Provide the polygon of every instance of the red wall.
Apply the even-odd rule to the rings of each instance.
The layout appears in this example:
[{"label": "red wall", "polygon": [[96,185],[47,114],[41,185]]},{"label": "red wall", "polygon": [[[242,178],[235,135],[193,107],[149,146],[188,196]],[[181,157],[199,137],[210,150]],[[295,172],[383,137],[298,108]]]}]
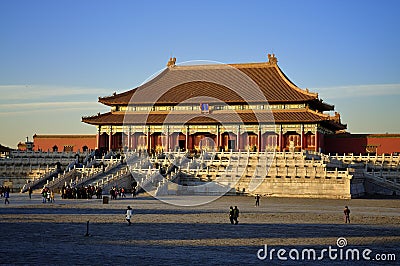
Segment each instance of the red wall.
[{"label": "red wall", "polygon": [[36,151],[40,150],[44,151],[48,151],[48,150],[52,151],[55,144],[58,148],[59,153],[64,150],[64,146],[73,146],[73,152],[77,152],[79,149],[82,153],[84,146],[87,146],[89,150],[94,150],[96,147],[96,135],[33,135],[34,145],[34,150]]},{"label": "red wall", "polygon": [[[328,135],[323,136],[321,133],[318,137],[323,153],[343,153],[366,154],[366,146],[377,146],[377,154],[388,153],[386,154],[395,153],[400,153],[400,134],[349,134]],[[82,151],[83,146],[87,146],[89,150],[94,150],[96,147],[96,135],[34,135],[34,150],[36,151],[40,150],[45,151],[49,150],[52,151],[55,144],[58,148],[58,151],[63,151],[64,146],[73,146],[73,152]]]},{"label": "red wall", "polygon": [[384,153],[388,154],[398,152],[396,153],[400,153],[400,135],[388,134],[386,135],[389,135],[385,137],[386,133],[381,135],[370,135],[368,138],[368,145],[377,145],[377,153],[380,154]]},{"label": "red wall", "polygon": [[322,152],[324,152],[324,148],[322,147],[324,147],[325,139],[325,135],[319,132],[317,132],[317,140],[318,142],[317,144],[318,150],[317,149],[318,153],[321,149]]},{"label": "red wall", "polygon": [[367,153],[366,148],[368,146],[376,146],[377,154],[388,153],[386,154],[395,153],[400,153],[400,134],[340,134],[336,135],[329,135],[325,136],[325,153],[344,153],[365,154]]}]

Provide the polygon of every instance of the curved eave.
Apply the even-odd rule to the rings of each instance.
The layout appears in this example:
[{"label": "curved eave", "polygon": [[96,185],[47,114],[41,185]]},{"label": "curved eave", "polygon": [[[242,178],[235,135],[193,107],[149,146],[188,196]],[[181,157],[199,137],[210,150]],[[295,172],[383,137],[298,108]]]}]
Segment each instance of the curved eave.
[{"label": "curved eave", "polygon": [[128,105],[130,102],[133,95],[137,90],[142,89],[153,84],[161,79],[169,70],[170,69],[166,68],[153,78],[147,82],[137,87],[122,93],[111,95],[113,96],[99,97],[98,102],[109,106],[120,105]]},{"label": "curved eave", "polygon": [[309,102],[311,108],[316,110],[323,111],[333,111],[334,109],[334,105],[332,105],[325,103],[320,99],[315,99]]},{"label": "curved eave", "polygon": [[308,89],[305,89],[305,90],[298,87],[295,83],[290,80],[287,76],[281,69],[278,65],[275,65],[275,67],[277,70],[282,79],[295,90],[298,91],[307,96],[310,97],[317,99],[318,97],[318,93],[309,92]]},{"label": "curved eave", "polygon": [[328,128],[332,129],[334,131],[338,131],[347,129],[347,124],[344,124],[338,123],[332,120],[326,120],[325,122],[324,120],[322,124]]},{"label": "curved eave", "polygon": [[110,112],[105,113],[101,114],[99,113],[98,115],[82,117],[81,122],[93,125],[118,125],[122,124],[121,121],[120,116],[121,115]]},{"label": "curved eave", "polygon": [[[128,91],[119,94],[111,95],[113,96],[100,97],[98,98],[98,102],[108,106],[123,105],[127,105],[135,92],[136,92],[137,88],[135,88]],[[128,101],[126,100],[127,98],[128,100]]]},{"label": "curved eave", "polygon": [[267,124],[280,123],[320,123],[334,130],[346,129],[346,125],[341,124],[333,120],[327,115],[306,109],[299,110],[275,110],[271,112],[259,111],[254,112],[250,110],[234,112],[223,112],[207,114],[195,113],[169,112],[159,113],[161,112],[138,113],[110,112],[89,117],[83,117],[82,122],[94,125],[142,125],[146,124],[150,125],[171,124],[242,124],[256,124],[263,123]]}]

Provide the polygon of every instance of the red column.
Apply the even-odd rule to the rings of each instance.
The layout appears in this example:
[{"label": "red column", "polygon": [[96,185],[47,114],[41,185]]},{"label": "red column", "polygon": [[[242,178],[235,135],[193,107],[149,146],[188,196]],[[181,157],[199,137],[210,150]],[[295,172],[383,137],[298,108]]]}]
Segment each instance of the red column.
[{"label": "red column", "polygon": [[132,140],[132,149],[135,150],[137,149],[137,136],[136,132],[132,135],[131,139],[132,137],[131,142]]},{"label": "red column", "polygon": [[279,139],[279,151],[282,152],[283,150],[283,137],[282,124],[280,128]]},{"label": "red column", "polygon": [[101,127],[99,124],[98,128],[98,132],[96,136],[96,145],[97,145],[96,149],[100,149],[100,135]]},{"label": "red column", "polygon": [[166,152],[168,152],[170,148],[170,132],[168,124],[167,126],[167,139],[166,148]]},{"label": "red column", "polygon": [[188,125],[186,129],[185,140],[185,148],[187,152],[189,149],[189,127]]},{"label": "red column", "polygon": [[127,143],[127,147],[129,151],[131,148],[131,126],[129,126],[128,130]]},{"label": "red column", "polygon": [[152,145],[151,140],[150,132],[150,128],[148,128],[147,135],[147,147],[148,153],[150,153],[152,148],[151,145]]},{"label": "red column", "polygon": [[191,132],[188,132],[188,150],[192,150],[193,148],[192,142],[192,138],[190,134],[189,133]]},{"label": "red column", "polygon": [[112,145],[113,143],[112,139],[113,137],[112,126],[110,126],[109,141],[109,151],[113,150],[112,149]]},{"label": "red column", "polygon": [[304,126],[302,123],[301,128],[301,150],[305,149],[304,148],[304,141],[305,143],[304,138]]},{"label": "red column", "polygon": [[237,149],[239,152],[240,148],[240,125],[238,125],[237,134]]},{"label": "red column", "polygon": [[318,152],[319,148],[319,135],[318,130],[316,130],[315,137],[315,152]]},{"label": "red column", "polygon": [[258,134],[258,147],[257,149],[259,152],[262,151],[262,140],[261,131],[261,127],[259,127]]},{"label": "red column", "polygon": [[216,147],[217,145],[216,149],[217,153],[219,151],[220,143],[220,137],[221,139],[220,132],[220,128],[218,124],[217,127],[217,141],[216,145],[217,143]]}]

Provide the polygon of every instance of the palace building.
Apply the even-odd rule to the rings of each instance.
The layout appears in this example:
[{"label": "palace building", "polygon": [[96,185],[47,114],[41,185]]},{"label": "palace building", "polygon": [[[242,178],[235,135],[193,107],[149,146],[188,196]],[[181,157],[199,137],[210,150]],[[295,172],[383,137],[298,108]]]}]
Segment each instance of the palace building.
[{"label": "palace building", "polygon": [[[190,195],[256,194],[275,197],[351,198],[376,194],[393,196],[399,194],[400,134],[351,134],[345,131],[347,126],[341,122],[340,114],[335,111],[333,105],[323,102],[316,93],[297,87],[279,68],[275,55],[269,53],[267,62],[234,64],[229,65],[212,63],[191,65],[185,64],[176,65],[176,58],[170,58],[165,68],[151,79],[134,89],[104,97],[99,97],[99,102],[110,107],[111,111],[81,118],[82,122],[96,126],[97,135],[34,135],[33,148],[61,153],[57,160],[64,155],[76,157],[75,152],[97,149],[108,154],[96,159],[98,152],[92,152],[85,155],[86,164],[62,175],[47,184],[51,186],[66,184],[101,186],[106,192],[112,186],[123,184],[137,186],[153,196]],[[39,162],[39,157],[50,153],[16,152],[13,172],[21,172],[25,166],[31,173],[32,161]],[[123,151],[125,158],[115,161],[115,151]],[[9,165],[4,163],[0,170],[7,173]],[[103,168],[99,176],[96,164],[108,167]],[[22,155],[29,157],[23,160]],[[178,200],[182,197],[172,197]]]},{"label": "palace building", "polygon": [[217,64],[197,65],[175,65],[176,58],[170,59],[165,70],[149,81],[131,90],[105,97],[99,97],[99,102],[110,107],[110,112],[82,118],[82,122],[97,126],[97,148],[104,150],[129,150],[166,151],[179,149],[192,151],[207,150],[231,150],[272,151],[307,150],[324,152],[326,136],[333,135],[346,129],[346,125],[341,123],[340,115],[334,111],[334,106],[326,103],[314,93],[296,86],[283,72],[279,67],[275,55],[268,54],[268,62],[221,65]]}]

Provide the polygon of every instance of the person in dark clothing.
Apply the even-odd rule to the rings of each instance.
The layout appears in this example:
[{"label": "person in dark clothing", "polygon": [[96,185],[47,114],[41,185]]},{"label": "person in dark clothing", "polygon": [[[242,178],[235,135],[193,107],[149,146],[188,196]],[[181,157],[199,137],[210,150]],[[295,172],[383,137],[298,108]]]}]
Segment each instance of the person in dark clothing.
[{"label": "person in dark clothing", "polygon": [[31,199],[32,192],[32,188],[30,186],[28,189],[29,198]]},{"label": "person in dark clothing", "polygon": [[255,205],[256,207],[259,206],[260,202],[260,196],[257,194],[255,198],[256,200]]},{"label": "person in dark clothing", "polygon": [[5,200],[5,204],[8,204],[6,203],[10,204],[9,200],[10,194],[10,189],[9,187],[5,187],[4,196]]},{"label": "person in dark clothing", "polygon": [[238,224],[239,210],[237,207],[236,205],[233,211],[233,215],[234,213],[233,217],[235,224]]},{"label": "person in dark clothing", "polygon": [[234,224],[234,211],[232,206],[230,206],[229,215],[229,217],[231,224]]},{"label": "person in dark clothing", "polygon": [[136,187],[132,187],[132,197],[135,198],[136,196]]},{"label": "person in dark clothing", "polygon": [[350,223],[350,208],[349,210],[348,206],[345,206],[344,212],[345,222],[346,224],[347,222]]}]

